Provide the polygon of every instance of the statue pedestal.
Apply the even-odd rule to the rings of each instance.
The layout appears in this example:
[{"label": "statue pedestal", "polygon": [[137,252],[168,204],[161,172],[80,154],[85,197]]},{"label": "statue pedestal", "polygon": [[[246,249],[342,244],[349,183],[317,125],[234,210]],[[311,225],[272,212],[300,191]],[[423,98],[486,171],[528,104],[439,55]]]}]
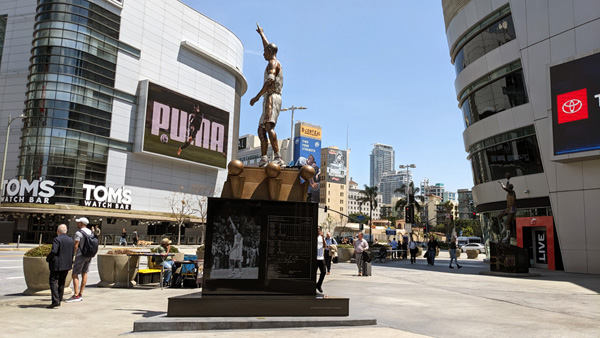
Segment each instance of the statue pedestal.
[{"label": "statue pedestal", "polygon": [[490,271],[494,272],[513,273],[529,273],[529,258],[527,249],[505,243],[490,242]]},{"label": "statue pedestal", "polygon": [[231,295],[207,296],[200,293],[169,298],[168,317],[280,317],[313,316],[327,317],[332,316],[349,316],[349,299],[325,296],[299,296],[289,295],[273,296]]}]

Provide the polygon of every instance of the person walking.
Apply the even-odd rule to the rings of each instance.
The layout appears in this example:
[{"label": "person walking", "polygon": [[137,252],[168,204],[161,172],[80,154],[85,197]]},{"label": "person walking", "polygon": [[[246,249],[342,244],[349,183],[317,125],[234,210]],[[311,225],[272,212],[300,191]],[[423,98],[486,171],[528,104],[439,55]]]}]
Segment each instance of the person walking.
[{"label": "person walking", "polygon": [[325,249],[327,246],[326,242],[323,236],[323,233],[321,228],[318,229],[317,244],[317,267],[320,273],[320,277],[316,285],[316,288],[319,293],[323,293],[322,286],[325,276],[326,272],[324,260],[325,260]]},{"label": "person walking", "polygon": [[462,266],[458,264],[456,253],[457,247],[455,240],[457,239],[453,238],[450,244],[450,261],[449,268],[452,269],[453,269],[452,262],[454,261],[459,269],[462,267]]},{"label": "person walking", "polygon": [[331,237],[331,233],[329,232],[328,231],[325,240],[326,244],[325,251],[324,256],[325,254],[325,263],[327,271],[327,275],[331,274],[330,273],[331,267],[331,263],[334,255],[332,251],[331,250],[331,245],[333,245],[337,246],[337,241],[333,238]]},{"label": "person walking", "polygon": [[364,237],[363,232],[359,233],[357,238],[354,242],[354,245],[356,262],[358,269],[358,276],[362,276],[363,270],[363,266],[362,253],[367,250],[369,249],[369,247],[368,242],[364,239],[362,238]]},{"label": "person walking", "polygon": [[433,237],[429,240],[428,245],[428,260],[429,264],[433,266],[435,262],[435,258],[437,251],[437,242]]},{"label": "person walking", "polygon": [[120,245],[127,246],[127,233],[125,228],[123,228],[122,233],[120,240],[119,246]]},{"label": "person walking", "polygon": [[398,249],[398,241],[397,243],[396,238],[392,238],[394,239],[390,242],[391,249],[393,250],[392,257],[392,259],[396,259],[400,257],[399,256],[396,250]]},{"label": "person walking", "polygon": [[[74,253],[75,257],[72,274],[74,295],[65,301],[66,303],[83,301],[83,297],[82,295],[87,282],[88,273],[90,264],[93,257],[84,257],[81,250],[82,242],[85,236],[93,236],[93,232],[87,228],[89,221],[86,217],[82,217],[75,220],[79,229],[75,234],[74,243]],[[79,279],[79,275],[81,275],[81,282]]]},{"label": "person walking", "polygon": [[139,239],[137,230],[138,229],[134,230],[133,235],[133,239],[132,237],[133,243],[133,245],[137,247],[138,241]]},{"label": "person walking", "polygon": [[60,306],[64,293],[65,282],[69,271],[72,269],[73,262],[74,242],[72,238],[67,235],[67,226],[64,224],[60,224],[57,229],[57,237],[54,238],[50,254],[46,258],[47,263],[48,261],[50,273],[49,282],[50,286],[52,303],[45,307],[50,309]]},{"label": "person walking", "polygon": [[410,241],[409,247],[411,258],[411,264],[417,263],[416,262],[416,257],[418,252],[418,248],[415,241],[413,240]]}]

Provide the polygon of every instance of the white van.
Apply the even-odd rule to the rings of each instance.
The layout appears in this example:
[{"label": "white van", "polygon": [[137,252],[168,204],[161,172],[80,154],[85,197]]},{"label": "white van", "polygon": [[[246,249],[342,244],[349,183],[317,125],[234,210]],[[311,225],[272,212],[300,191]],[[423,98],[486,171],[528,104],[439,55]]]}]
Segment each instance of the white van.
[{"label": "white van", "polygon": [[457,240],[457,245],[459,249],[463,247],[464,245],[472,243],[482,243],[482,241],[481,237],[458,237]]}]

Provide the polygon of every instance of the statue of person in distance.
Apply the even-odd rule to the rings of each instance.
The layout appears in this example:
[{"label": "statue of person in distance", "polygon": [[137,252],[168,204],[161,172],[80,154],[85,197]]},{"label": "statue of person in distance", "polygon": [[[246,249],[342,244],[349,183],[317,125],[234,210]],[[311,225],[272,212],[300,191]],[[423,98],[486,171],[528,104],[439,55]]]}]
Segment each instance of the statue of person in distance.
[{"label": "statue of person in distance", "polygon": [[277,141],[277,136],[274,129],[280,112],[282,103],[281,94],[283,83],[283,76],[282,67],[276,56],[278,49],[276,45],[268,42],[263,30],[257,23],[257,31],[261,37],[264,49],[263,55],[268,64],[265,70],[264,77],[264,83],[257,95],[250,100],[251,107],[263,96],[263,110],[259,121],[258,134],[261,144],[261,158],[259,163],[259,167],[267,166],[268,162],[267,154],[269,141],[275,154],[273,162],[284,168],[285,163],[282,159]]},{"label": "statue of person in distance", "polygon": [[508,172],[505,176],[507,179],[506,185],[499,181],[498,182],[507,193],[507,205],[505,210],[504,210],[497,216],[499,221],[502,222],[503,217],[507,216],[503,224],[503,228],[501,233],[501,237],[504,236],[502,242],[507,243],[510,238],[510,234],[511,224],[515,217],[516,213],[516,194],[513,188],[513,184],[510,184],[509,181],[511,176]]}]

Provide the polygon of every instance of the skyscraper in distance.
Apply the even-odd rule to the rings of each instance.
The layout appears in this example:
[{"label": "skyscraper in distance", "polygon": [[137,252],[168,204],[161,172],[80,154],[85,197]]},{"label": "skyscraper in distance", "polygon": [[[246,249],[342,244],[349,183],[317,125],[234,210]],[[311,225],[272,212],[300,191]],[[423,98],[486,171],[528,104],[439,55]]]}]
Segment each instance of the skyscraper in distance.
[{"label": "skyscraper in distance", "polygon": [[382,174],[386,172],[394,170],[395,165],[394,163],[395,157],[395,153],[393,147],[389,145],[381,144],[377,143],[373,145],[374,147],[370,155],[370,186],[376,186],[380,181]]}]

